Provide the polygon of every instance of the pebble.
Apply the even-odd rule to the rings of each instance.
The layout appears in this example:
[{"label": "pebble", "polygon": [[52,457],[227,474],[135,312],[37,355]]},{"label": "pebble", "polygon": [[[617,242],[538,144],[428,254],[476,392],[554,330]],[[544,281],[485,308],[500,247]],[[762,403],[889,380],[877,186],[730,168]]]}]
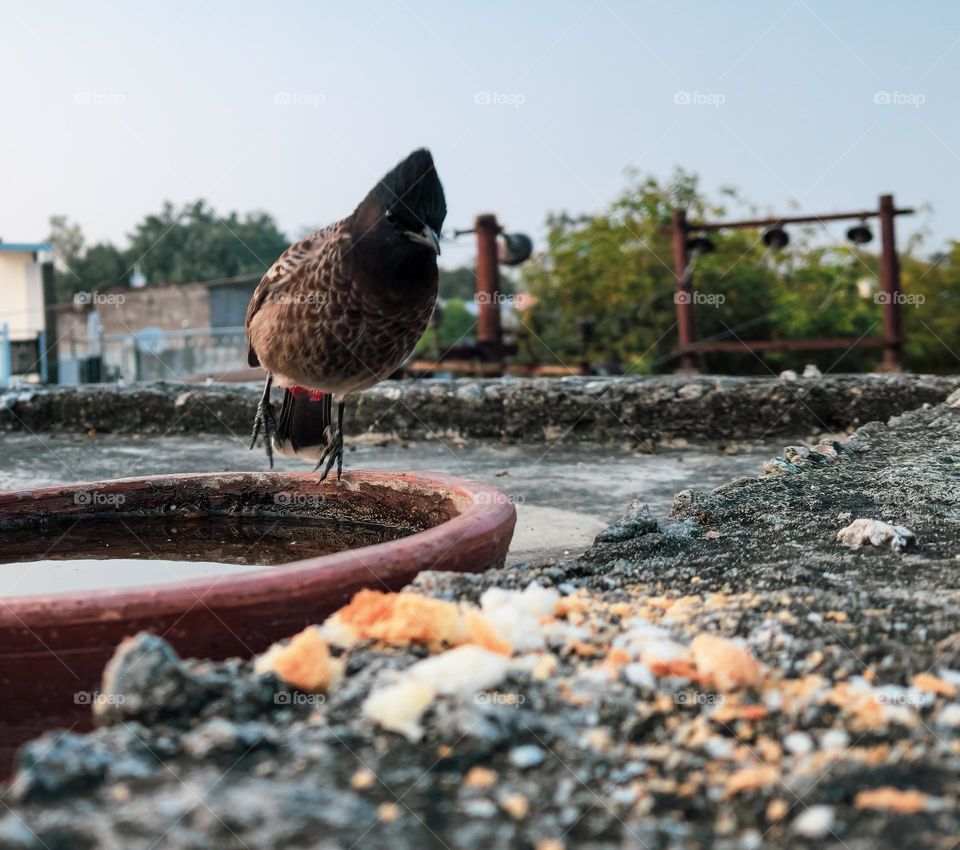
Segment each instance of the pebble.
[{"label": "pebble", "polygon": [[795,755],[805,755],[813,751],[814,747],[814,743],[811,737],[806,732],[796,731],[787,735],[783,740],[783,744],[786,749]]},{"label": "pebble", "polygon": [[845,750],[849,747],[850,741],[849,735],[845,730],[839,729],[831,729],[824,733],[820,739],[820,745],[822,750]]},{"label": "pebble", "polygon": [[835,808],[828,805],[815,805],[808,808],[795,818],[792,827],[794,833],[800,836],[813,839],[820,839],[825,837],[832,829],[835,817]]},{"label": "pebble", "polygon": [[544,760],[545,754],[543,749],[535,745],[525,745],[514,748],[509,755],[509,760],[511,764],[519,769],[526,769],[540,765]]}]

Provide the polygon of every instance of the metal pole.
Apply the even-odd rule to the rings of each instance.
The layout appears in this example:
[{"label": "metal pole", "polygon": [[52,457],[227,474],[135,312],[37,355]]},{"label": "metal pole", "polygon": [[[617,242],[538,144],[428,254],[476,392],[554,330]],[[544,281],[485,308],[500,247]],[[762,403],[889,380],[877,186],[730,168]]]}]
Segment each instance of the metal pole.
[{"label": "metal pole", "polygon": [[41,385],[49,383],[49,356],[47,348],[47,335],[46,331],[39,331],[38,336],[39,370],[39,377]]},{"label": "metal pole", "polygon": [[[680,348],[685,349],[693,345],[695,336],[693,312],[693,289],[692,280],[686,274],[688,259],[687,245],[688,229],[685,209],[676,209],[672,215],[672,231],[673,251],[676,280],[676,287],[674,299],[676,304],[679,342]],[[680,355],[680,369],[684,371],[696,371],[696,358],[694,353],[689,351]]]},{"label": "metal pole", "polygon": [[501,359],[502,349],[502,334],[500,310],[499,271],[497,255],[497,237],[501,229],[494,214],[481,214],[474,220],[477,239],[477,286],[478,320],[477,339],[478,345],[489,359],[496,361]]},{"label": "metal pole", "polygon": [[0,325],[0,386],[7,387],[10,385],[12,374],[12,367],[11,348],[9,326],[6,322]]},{"label": "metal pole", "polygon": [[899,264],[896,250],[894,221],[896,212],[893,196],[888,194],[880,196],[879,216],[882,240],[881,281],[885,348],[881,369],[890,372],[901,372],[903,367],[903,341]]}]

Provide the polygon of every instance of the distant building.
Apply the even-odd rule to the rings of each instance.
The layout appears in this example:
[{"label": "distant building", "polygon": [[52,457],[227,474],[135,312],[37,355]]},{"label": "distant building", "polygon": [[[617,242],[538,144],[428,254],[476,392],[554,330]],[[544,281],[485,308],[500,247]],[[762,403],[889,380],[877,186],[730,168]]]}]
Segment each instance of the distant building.
[{"label": "distant building", "polygon": [[46,340],[53,344],[56,337],[48,323],[54,321],[52,287],[52,264],[46,256],[52,252],[52,246],[46,243],[9,243],[0,241],[0,385],[7,385],[13,378],[40,380],[47,378]]},{"label": "distant building", "polygon": [[246,369],[244,322],[248,302],[261,277],[256,274],[217,280],[176,284],[150,284],[139,288],[111,287],[88,293],[71,308],[60,308],[60,383],[195,379],[204,376],[218,376]]}]

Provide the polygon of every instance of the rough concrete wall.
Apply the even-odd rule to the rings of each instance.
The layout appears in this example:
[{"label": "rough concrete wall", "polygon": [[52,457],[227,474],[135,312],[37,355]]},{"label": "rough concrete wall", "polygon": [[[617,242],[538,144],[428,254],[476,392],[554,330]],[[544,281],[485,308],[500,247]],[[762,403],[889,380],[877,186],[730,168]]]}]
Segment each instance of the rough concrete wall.
[{"label": "rough concrete wall", "polygon": [[[132,289],[126,288],[108,291],[121,293],[124,297],[121,306],[111,302],[96,305],[106,334],[135,332],[147,327],[156,327],[166,330],[179,330],[185,327],[205,328],[210,326],[210,313],[207,287],[201,284],[180,284]],[[183,325],[185,316],[189,324]]]},{"label": "rough concrete wall", "polygon": [[[960,384],[960,376],[870,375],[833,375],[790,382],[773,379],[706,376],[614,379],[574,378],[385,382],[349,401],[346,422],[348,434],[375,433],[407,439],[427,439],[451,435],[516,442],[546,442],[558,439],[639,444],[675,437],[712,440],[756,439],[777,434],[795,435],[839,431],[941,401]],[[254,385],[201,385],[156,383],[122,387],[98,385],[74,388],[13,390],[0,397],[0,430],[54,430],[157,434],[199,432],[243,434],[249,432],[260,388]]]}]

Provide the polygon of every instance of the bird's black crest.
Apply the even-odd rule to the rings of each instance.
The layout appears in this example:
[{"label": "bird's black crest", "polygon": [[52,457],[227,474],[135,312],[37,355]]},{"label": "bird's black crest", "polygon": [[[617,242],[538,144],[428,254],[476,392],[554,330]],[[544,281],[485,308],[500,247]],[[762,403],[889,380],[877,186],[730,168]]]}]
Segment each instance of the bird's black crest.
[{"label": "bird's black crest", "polygon": [[446,215],[446,206],[444,192],[429,151],[422,148],[416,150],[398,164],[380,180],[367,196],[367,200],[374,200],[393,212],[401,220],[420,229],[425,223],[439,233]]}]

